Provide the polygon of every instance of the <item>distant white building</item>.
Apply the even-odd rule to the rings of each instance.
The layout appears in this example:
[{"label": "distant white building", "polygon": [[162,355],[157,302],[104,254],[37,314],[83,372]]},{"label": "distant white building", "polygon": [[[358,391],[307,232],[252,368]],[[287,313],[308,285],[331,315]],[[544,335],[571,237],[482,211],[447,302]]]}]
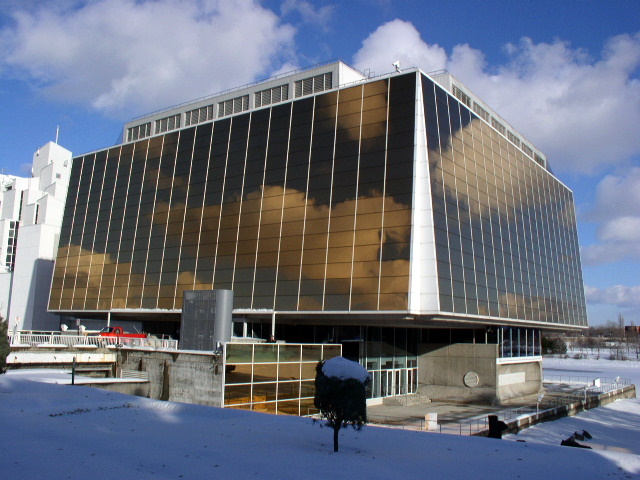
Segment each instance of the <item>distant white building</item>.
[{"label": "distant white building", "polygon": [[10,328],[34,330],[50,330],[59,328],[59,316],[46,312],[55,257],[58,245],[72,161],[72,153],[52,141],[37,150],[33,157],[31,178],[24,178],[11,175],[0,175],[0,316],[9,319]]}]

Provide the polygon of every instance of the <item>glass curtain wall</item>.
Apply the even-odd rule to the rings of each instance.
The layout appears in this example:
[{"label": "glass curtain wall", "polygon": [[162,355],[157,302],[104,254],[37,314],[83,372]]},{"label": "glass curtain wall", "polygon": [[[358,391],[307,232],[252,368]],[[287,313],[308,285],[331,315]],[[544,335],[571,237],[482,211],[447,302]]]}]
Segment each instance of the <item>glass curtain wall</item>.
[{"label": "glass curtain wall", "polygon": [[288,311],[347,311],[406,310],[408,298],[415,118],[416,73],[411,73],[288,102],[78,157],[74,160],[50,300],[50,310],[70,311],[124,309],[174,310],[181,308],[183,290],[220,288],[234,290],[236,308]]},{"label": "glass curtain wall", "polygon": [[328,360],[341,354],[341,345],[293,344],[237,344],[229,343],[226,348],[226,365],[224,403],[225,407],[246,409],[271,413],[308,416],[318,412],[314,406],[316,366],[320,360]]},{"label": "glass curtain wall", "polygon": [[373,327],[361,327],[362,336],[365,340],[360,347],[360,363],[371,373],[371,380],[367,388],[367,398],[376,398],[416,393],[418,385],[418,372],[417,341],[420,332],[414,329]]},{"label": "glass curtain wall", "polygon": [[587,325],[573,198],[572,193],[551,174],[430,79],[422,75],[422,82],[434,218],[440,309],[447,312],[583,326]]},{"label": "glass curtain wall", "polygon": [[539,329],[529,328],[524,328],[502,327],[499,331],[500,338],[499,342],[500,346],[500,357],[504,358],[541,356],[541,333]]}]

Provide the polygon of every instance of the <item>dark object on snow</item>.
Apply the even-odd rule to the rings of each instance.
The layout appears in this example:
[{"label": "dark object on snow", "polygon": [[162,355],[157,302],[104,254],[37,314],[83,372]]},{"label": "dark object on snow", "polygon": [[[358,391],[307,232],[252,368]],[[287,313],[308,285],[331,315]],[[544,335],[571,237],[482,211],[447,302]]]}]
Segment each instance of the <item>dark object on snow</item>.
[{"label": "dark object on snow", "polygon": [[10,346],[8,338],[8,321],[4,320],[0,315],[0,374],[6,373],[6,359],[10,352]]},{"label": "dark object on snow", "polygon": [[593,438],[591,434],[585,430],[583,430],[582,433],[577,432],[574,432],[573,436],[575,440],[583,441],[586,439],[591,439]]},{"label": "dark object on snow", "polygon": [[498,415],[488,415],[489,423],[489,430],[488,437],[493,438],[502,439],[502,432],[508,428],[505,422],[498,420]]},{"label": "dark object on snow", "polygon": [[565,440],[561,440],[561,446],[566,446],[580,448],[591,449],[591,447],[584,445],[581,444],[576,441],[574,435],[572,435],[572,436]]}]

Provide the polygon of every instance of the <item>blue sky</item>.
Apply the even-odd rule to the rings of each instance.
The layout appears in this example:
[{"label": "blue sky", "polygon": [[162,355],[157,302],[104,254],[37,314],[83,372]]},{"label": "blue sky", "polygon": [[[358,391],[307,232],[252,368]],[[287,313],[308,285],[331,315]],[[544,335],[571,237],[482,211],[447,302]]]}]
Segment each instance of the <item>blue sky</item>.
[{"label": "blue sky", "polygon": [[0,0],[0,168],[6,174],[26,176],[34,150],[54,138],[59,125],[59,143],[76,155],[112,145],[120,140],[123,123],[139,115],[300,67],[339,58],[361,69],[383,74],[399,59],[403,67],[417,66],[427,72],[446,68],[491,106],[547,155],[554,171],[575,193],[589,320],[593,325],[616,319],[621,312],[628,323],[640,324],[640,7],[633,0],[585,1],[454,1],[450,2],[374,0],[331,1],[169,0],[62,0],[55,2],[32,0]]}]

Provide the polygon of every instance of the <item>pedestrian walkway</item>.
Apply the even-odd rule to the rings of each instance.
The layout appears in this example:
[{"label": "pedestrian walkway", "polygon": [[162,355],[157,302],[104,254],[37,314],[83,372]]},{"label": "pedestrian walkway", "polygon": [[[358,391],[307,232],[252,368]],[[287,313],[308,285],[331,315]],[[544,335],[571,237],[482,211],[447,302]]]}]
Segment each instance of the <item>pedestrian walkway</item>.
[{"label": "pedestrian walkway", "polygon": [[498,406],[486,404],[474,404],[449,402],[428,402],[410,405],[374,405],[367,408],[369,424],[413,430],[427,430],[428,423],[424,417],[428,414],[437,414],[437,427],[433,421],[429,425],[433,431],[466,435],[473,435],[488,429],[488,415],[496,415],[502,420],[506,421],[525,415],[531,416],[544,410],[548,410],[573,401],[584,398],[586,390],[584,385],[570,383],[544,382],[545,393],[543,398],[539,400],[537,395],[516,399]]}]

